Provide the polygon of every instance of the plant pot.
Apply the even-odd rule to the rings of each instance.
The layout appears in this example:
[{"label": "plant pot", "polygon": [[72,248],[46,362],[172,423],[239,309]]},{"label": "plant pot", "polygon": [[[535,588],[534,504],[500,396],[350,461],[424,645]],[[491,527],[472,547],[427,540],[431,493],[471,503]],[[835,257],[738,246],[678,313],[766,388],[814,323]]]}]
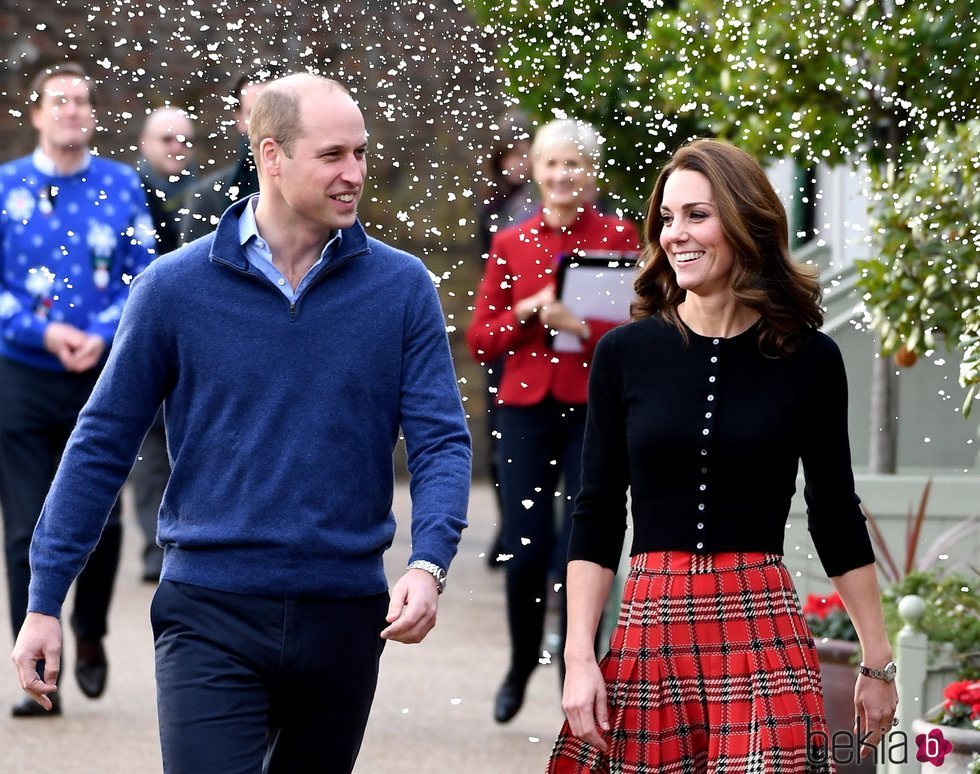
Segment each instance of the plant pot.
[{"label": "plant pot", "polygon": [[[831,736],[838,731],[852,732],[854,724],[854,693],[857,674],[857,666],[859,648],[858,643],[844,640],[824,639],[815,642],[820,668],[825,710],[829,731]],[[848,763],[838,763],[836,767],[838,774],[873,774],[876,768],[871,756],[860,761]]]},{"label": "plant pot", "polygon": [[980,731],[933,724],[921,718],[917,718],[912,722],[910,738],[910,760],[915,763],[915,752],[918,748],[917,737],[938,729],[945,740],[952,744],[952,750],[938,767],[930,763],[921,763],[920,771],[924,774],[966,774],[974,753],[980,753]]}]

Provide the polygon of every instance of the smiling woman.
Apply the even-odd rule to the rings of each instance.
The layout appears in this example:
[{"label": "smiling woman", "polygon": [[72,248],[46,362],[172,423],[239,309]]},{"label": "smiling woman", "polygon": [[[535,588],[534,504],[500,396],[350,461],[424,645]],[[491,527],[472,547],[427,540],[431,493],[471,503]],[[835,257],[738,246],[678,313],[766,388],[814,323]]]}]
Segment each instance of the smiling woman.
[{"label": "smiling woman", "polygon": [[[724,143],[702,139],[680,149],[658,177],[647,214],[645,267],[636,283],[638,320],[608,333],[596,347],[589,386],[581,487],[574,513],[567,574],[568,630],[563,706],[568,720],[555,746],[550,773],[575,774],[630,770],[713,770],[814,772],[830,770],[819,669],[813,641],[782,559],[785,526],[801,460],[804,468],[809,525],[815,547],[857,630],[865,662],[854,693],[854,710],[873,745],[892,724],[897,698],[868,533],[854,490],[846,423],[846,379],[839,349],[820,331],[819,288],[814,278],[789,258],[787,216],[763,170],[747,153]],[[631,565],[608,655],[598,664],[591,649],[597,623],[619,561],[626,530],[627,489],[632,513]]]},{"label": "smiling woman", "polygon": [[[523,222],[494,234],[466,340],[473,355],[481,363],[503,362],[503,374],[496,395],[498,471],[503,515],[502,550],[506,556],[508,626],[511,640],[510,667],[495,697],[494,716],[498,722],[509,722],[521,708],[529,678],[540,662],[550,573],[557,589],[561,587],[561,566],[553,572],[554,557],[565,558],[569,519],[579,480],[588,376],[592,353],[600,337],[618,323],[603,320],[581,319],[556,298],[555,274],[561,258],[577,251],[634,251],[638,243],[633,224],[600,212],[594,205],[600,156],[598,135],[590,125],[576,120],[555,120],[538,129],[531,147],[532,176],[540,194],[541,208]],[[580,341],[580,350],[561,353],[552,347],[552,335],[560,331]],[[556,518],[555,493],[561,492],[561,515]]]},{"label": "smiling woman", "polygon": [[732,249],[718,216],[709,181],[703,174],[690,170],[680,170],[668,178],[664,190],[661,208],[662,229],[660,235],[660,243],[669,259],[680,288],[704,296],[726,290],[734,261]]}]

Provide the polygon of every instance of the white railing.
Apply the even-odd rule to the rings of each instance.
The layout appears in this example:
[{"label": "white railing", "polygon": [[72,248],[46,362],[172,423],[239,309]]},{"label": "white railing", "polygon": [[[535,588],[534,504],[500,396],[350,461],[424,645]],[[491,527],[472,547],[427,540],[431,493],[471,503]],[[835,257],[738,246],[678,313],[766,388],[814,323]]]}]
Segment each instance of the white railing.
[{"label": "white railing", "polygon": [[[909,595],[899,601],[899,613],[904,623],[896,638],[895,649],[895,660],[898,668],[896,679],[899,701],[896,716],[898,720],[897,730],[902,731],[910,742],[914,739],[911,726],[914,719],[923,715],[928,708],[924,706],[926,691],[928,638],[919,625],[926,612],[926,603],[919,596]],[[920,765],[911,754],[908,763],[880,762],[877,768],[878,774],[919,774]]]}]

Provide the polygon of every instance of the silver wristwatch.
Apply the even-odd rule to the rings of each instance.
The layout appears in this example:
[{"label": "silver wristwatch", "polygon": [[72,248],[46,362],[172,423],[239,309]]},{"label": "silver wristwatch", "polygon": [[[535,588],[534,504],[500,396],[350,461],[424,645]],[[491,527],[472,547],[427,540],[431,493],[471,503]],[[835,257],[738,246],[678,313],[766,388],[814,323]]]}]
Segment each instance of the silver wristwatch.
[{"label": "silver wristwatch", "polygon": [[447,574],[445,570],[439,566],[431,562],[423,560],[417,560],[409,563],[407,569],[419,569],[432,575],[435,580],[437,585],[438,593],[441,594],[445,591]]},{"label": "silver wristwatch", "polygon": [[895,679],[897,671],[897,667],[894,661],[890,661],[885,664],[883,668],[872,668],[867,666],[861,661],[859,668],[860,673],[866,676],[892,683]]}]

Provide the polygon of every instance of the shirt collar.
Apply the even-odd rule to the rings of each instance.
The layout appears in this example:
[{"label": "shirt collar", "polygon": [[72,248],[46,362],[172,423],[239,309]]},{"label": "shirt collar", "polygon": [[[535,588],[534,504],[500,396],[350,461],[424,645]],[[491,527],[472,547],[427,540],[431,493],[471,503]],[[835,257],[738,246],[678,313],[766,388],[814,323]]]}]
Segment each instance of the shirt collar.
[{"label": "shirt collar", "polygon": [[38,146],[35,149],[32,156],[32,162],[37,169],[44,174],[51,177],[66,177],[74,175],[85,170],[89,167],[92,158],[90,153],[86,153],[82,161],[78,167],[67,172],[62,172],[57,169],[54,161]]},{"label": "shirt collar", "polygon": [[[239,233],[239,242],[243,247],[253,238],[262,240],[255,218],[254,210],[257,206],[260,194],[256,193],[248,197],[238,221]],[[339,247],[342,241],[342,233],[339,229],[328,239],[319,257],[324,258],[331,247]]]},{"label": "shirt collar", "polygon": [[239,239],[242,246],[246,245],[252,237],[261,239],[258,230],[254,214],[254,207],[257,206],[258,198],[258,194],[254,194],[248,198],[239,218]]}]

